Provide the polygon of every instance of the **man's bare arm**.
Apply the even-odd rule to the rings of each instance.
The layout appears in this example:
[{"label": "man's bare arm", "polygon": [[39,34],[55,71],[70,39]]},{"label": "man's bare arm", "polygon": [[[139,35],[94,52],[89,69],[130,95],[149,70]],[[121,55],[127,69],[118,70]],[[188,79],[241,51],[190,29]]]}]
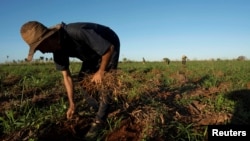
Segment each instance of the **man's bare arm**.
[{"label": "man's bare arm", "polygon": [[101,83],[102,79],[102,78],[104,75],[105,70],[107,66],[114,51],[114,47],[112,44],[111,46],[108,50],[102,57],[102,59],[99,70],[96,72],[92,80],[92,82],[99,83]]},{"label": "man's bare arm", "polygon": [[75,107],[73,99],[74,95],[73,90],[73,83],[70,71],[68,70],[63,70],[65,71],[61,71],[63,76],[64,84],[66,89],[69,102],[69,107],[67,113],[67,117],[68,119],[72,118],[72,117],[74,113]]}]

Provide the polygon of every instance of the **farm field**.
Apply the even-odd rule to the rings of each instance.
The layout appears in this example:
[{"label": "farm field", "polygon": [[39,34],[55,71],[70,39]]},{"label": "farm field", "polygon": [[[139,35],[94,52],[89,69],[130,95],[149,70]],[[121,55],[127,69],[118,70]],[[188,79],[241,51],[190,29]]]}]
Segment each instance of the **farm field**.
[{"label": "farm field", "polygon": [[[183,140],[198,141],[203,141],[207,140],[207,125],[231,124],[250,125],[250,109],[249,105],[250,97],[250,61],[222,61],[188,61],[186,65],[182,65],[180,61],[174,61],[169,64],[162,62],[120,62],[118,71],[113,75],[107,75],[104,85],[112,90],[112,95],[113,101],[111,106],[106,124],[96,140],[103,141],[166,141],[179,141]],[[21,64],[0,64],[0,140],[5,141],[46,141],[50,140],[71,141],[83,141],[86,134],[95,115],[95,109],[86,102],[92,98],[82,92],[82,87],[89,87],[93,92],[92,85],[87,85],[88,79],[84,83],[75,81],[75,101],[77,106],[75,114],[72,120],[66,120],[66,112],[68,103],[65,89],[62,80],[61,72],[56,71],[53,63],[25,63]],[[76,62],[71,64],[70,68],[73,76],[77,75],[81,64]],[[113,80],[117,83],[109,84],[108,80]]]}]

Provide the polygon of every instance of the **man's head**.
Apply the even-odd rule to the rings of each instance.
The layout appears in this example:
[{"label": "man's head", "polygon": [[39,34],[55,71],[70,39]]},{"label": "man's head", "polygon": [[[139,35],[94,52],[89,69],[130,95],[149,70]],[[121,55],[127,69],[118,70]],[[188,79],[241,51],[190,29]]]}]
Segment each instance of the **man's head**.
[{"label": "man's head", "polygon": [[46,39],[50,37],[60,29],[58,28],[48,28],[42,24],[36,21],[30,21],[21,26],[21,35],[23,39],[29,46],[30,47],[29,52],[27,59],[29,61],[31,61],[35,52],[38,48],[38,46],[45,42]]}]

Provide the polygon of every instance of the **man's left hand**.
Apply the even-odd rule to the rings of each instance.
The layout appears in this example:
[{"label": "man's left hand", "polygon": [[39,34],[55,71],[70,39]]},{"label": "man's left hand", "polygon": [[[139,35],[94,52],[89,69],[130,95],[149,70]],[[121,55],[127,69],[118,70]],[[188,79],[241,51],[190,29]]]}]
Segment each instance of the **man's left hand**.
[{"label": "man's left hand", "polygon": [[95,84],[99,84],[102,83],[102,79],[104,75],[104,72],[100,71],[99,71],[95,73],[91,81],[92,82],[97,83]]}]

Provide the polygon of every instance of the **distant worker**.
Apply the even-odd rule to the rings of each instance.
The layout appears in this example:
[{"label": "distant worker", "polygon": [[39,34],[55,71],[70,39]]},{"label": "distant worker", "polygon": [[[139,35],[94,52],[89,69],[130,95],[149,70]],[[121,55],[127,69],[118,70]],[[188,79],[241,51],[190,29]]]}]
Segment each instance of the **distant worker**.
[{"label": "distant worker", "polygon": [[144,57],[142,59],[144,65],[146,62],[146,61]]},{"label": "distant worker", "polygon": [[[118,61],[119,57],[120,45],[119,39],[116,33],[108,27],[106,26],[95,23],[80,22],[67,24],[63,23],[58,24],[54,27],[48,28],[41,23],[37,21],[30,21],[21,26],[21,35],[23,39],[29,46],[29,53],[26,61],[31,61],[35,52],[38,50],[44,53],[53,53],[53,57],[55,65],[57,70],[61,71],[63,77],[64,83],[66,89],[69,102],[69,107],[66,113],[68,119],[71,119],[75,111],[75,104],[73,100],[74,92],[73,88],[73,83],[71,73],[69,68],[70,62],[69,57],[76,57],[82,61],[82,65],[79,74],[79,79],[83,79],[84,74],[93,74],[92,82],[98,84],[102,83],[102,80],[106,72],[117,69]],[[109,106],[108,97],[106,97],[110,94],[102,94],[106,92],[99,92],[100,101],[99,102],[99,108],[97,112],[90,131],[93,130],[103,123],[107,114],[107,110]],[[91,131],[87,135],[91,136]]]},{"label": "distant worker", "polygon": [[182,58],[182,64],[185,65],[186,65],[187,57],[188,56],[183,55]]},{"label": "distant worker", "polygon": [[170,63],[170,59],[168,58],[163,58],[163,61],[169,65]]}]

